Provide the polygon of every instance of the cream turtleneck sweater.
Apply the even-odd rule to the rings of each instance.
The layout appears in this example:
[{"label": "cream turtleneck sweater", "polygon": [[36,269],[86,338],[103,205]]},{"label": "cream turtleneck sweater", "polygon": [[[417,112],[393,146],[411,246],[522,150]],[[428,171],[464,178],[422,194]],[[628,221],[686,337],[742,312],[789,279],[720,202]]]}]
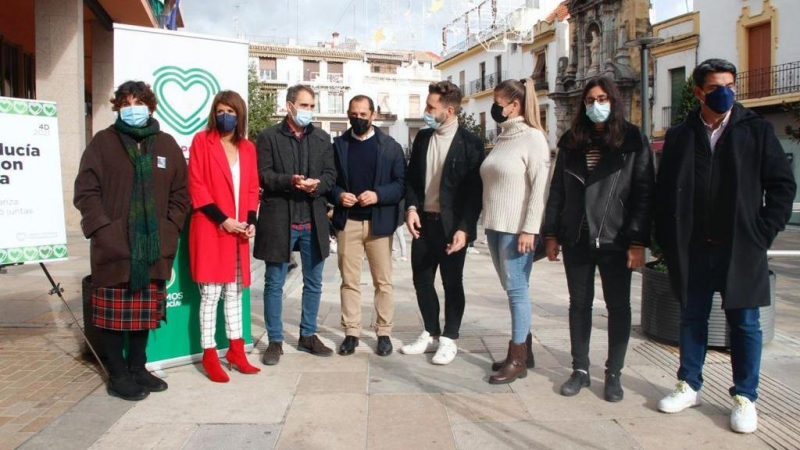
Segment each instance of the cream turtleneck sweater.
[{"label": "cream turtleneck sweater", "polygon": [[441,179],[445,160],[453,140],[458,127],[458,120],[453,120],[449,123],[443,123],[433,133],[430,140],[427,154],[425,184],[425,195],[423,211],[430,212],[441,212],[441,208],[439,198]]},{"label": "cream turtleneck sweater", "polygon": [[545,206],[549,182],[550,153],[548,143],[544,133],[526,124],[522,117],[515,117],[500,124],[501,131],[496,140],[494,147],[479,168],[483,184],[483,223],[486,229],[507,233],[517,234],[521,233],[538,234]]}]

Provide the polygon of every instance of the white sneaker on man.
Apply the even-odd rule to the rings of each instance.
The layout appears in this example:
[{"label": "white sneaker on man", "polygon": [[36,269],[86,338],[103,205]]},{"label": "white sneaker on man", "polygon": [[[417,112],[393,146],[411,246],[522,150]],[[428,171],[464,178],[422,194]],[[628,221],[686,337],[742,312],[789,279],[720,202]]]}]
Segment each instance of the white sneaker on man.
[{"label": "white sneaker on man", "polygon": [[414,343],[408,344],[404,346],[400,349],[400,353],[408,355],[414,355],[426,353],[435,342],[439,342],[434,339],[431,336],[427,331],[423,331]]},{"label": "white sneaker on man", "polygon": [[694,407],[700,405],[701,401],[701,396],[699,391],[695,391],[684,381],[679,381],[673,391],[668,395],[659,401],[658,406],[658,410],[665,413],[676,413],[690,407]]},{"label": "white sneaker on man", "polygon": [[454,359],[457,353],[457,346],[454,340],[443,336],[439,337],[439,346],[432,360],[432,364],[443,365],[451,363]]},{"label": "white sneaker on man", "polygon": [[481,252],[474,247],[471,246],[467,247],[466,253],[471,254],[481,254],[479,253]]},{"label": "white sneaker on man", "polygon": [[733,404],[730,419],[731,428],[734,432],[741,433],[752,433],[756,431],[757,427],[757,413],[754,402],[745,397],[740,395],[733,396]]}]

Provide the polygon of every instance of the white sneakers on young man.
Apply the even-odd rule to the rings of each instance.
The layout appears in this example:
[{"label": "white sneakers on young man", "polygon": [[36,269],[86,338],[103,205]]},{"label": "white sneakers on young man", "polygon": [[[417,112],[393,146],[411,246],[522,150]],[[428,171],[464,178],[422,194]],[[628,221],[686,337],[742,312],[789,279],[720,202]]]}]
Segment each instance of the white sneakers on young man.
[{"label": "white sneakers on young man", "polygon": [[658,402],[658,411],[669,413],[676,413],[682,411],[687,408],[700,405],[701,401],[701,396],[699,391],[694,391],[686,381],[679,381],[673,391],[668,395]]},{"label": "white sneakers on young man", "polygon": [[438,344],[438,341],[434,339],[427,331],[423,331],[417,339],[417,340],[410,344],[404,346],[400,349],[400,353],[408,355],[416,355],[426,353],[432,347]]},{"label": "white sneakers on young man", "polygon": [[454,340],[443,336],[439,337],[439,346],[432,360],[432,364],[444,365],[451,363],[454,359],[457,353],[457,346]]},{"label": "white sneakers on young man", "polygon": [[[739,433],[752,433],[756,431],[757,427],[757,412],[754,403],[747,398],[740,395],[733,396],[733,404],[730,419],[730,426],[733,431]],[[699,391],[695,391],[684,381],[680,381],[672,392],[658,403],[658,410],[667,413],[677,413],[687,408],[700,405],[701,401],[701,396]]]},{"label": "white sneakers on young man", "polygon": [[754,402],[751,401],[747,398],[740,395],[733,396],[733,404],[730,419],[730,426],[733,431],[739,433],[752,433],[756,431],[757,427],[757,413]]}]

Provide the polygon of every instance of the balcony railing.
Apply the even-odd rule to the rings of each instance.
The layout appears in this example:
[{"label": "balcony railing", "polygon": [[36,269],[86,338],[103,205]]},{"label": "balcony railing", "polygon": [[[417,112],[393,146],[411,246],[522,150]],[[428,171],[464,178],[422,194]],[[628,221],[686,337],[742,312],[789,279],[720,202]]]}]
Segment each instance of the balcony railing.
[{"label": "balcony railing", "polygon": [[277,80],[277,71],[272,69],[260,69],[259,72],[259,77],[261,81],[268,81]]},{"label": "balcony railing", "polygon": [[672,126],[675,119],[677,115],[678,107],[668,106],[666,107],[662,107],[662,129],[666,130]]},{"label": "balcony railing", "polygon": [[775,96],[793,93],[800,92],[800,61],[797,61],[764,68],[756,69],[739,73],[737,77],[737,100],[744,100]]},{"label": "balcony railing", "polygon": [[318,72],[313,72],[308,75],[308,79],[303,81],[308,81],[315,84],[342,85],[345,84],[345,80],[343,74],[336,73],[332,73],[322,74]]},{"label": "balcony railing", "polygon": [[505,70],[500,72],[490,73],[470,82],[470,95],[485,91],[485,90],[494,89],[499,83],[505,79],[506,75]]},{"label": "balcony railing", "polygon": [[497,130],[495,129],[490,129],[486,131],[485,136],[485,142],[488,143],[493,143],[495,139],[497,136]]}]

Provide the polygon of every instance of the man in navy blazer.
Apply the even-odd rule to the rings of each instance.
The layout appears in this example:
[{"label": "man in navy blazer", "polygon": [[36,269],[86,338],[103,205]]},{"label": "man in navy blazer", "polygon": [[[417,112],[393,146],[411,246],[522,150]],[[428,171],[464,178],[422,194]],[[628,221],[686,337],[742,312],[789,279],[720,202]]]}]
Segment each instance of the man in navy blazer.
[{"label": "man in navy blazer", "polygon": [[336,184],[331,190],[330,201],[335,207],[332,221],[337,234],[338,247],[337,252],[342,281],[340,291],[341,297],[342,323],[346,336],[338,351],[341,355],[353,354],[359,342],[361,322],[361,299],[360,284],[362,261],[366,252],[375,291],[376,320],[374,325],[378,339],[376,354],[386,356],[392,353],[391,335],[394,311],[392,275],[392,238],[402,212],[401,206],[404,195],[406,164],[402,148],[395,140],[372,125],[375,115],[374,101],[367,96],[358,95],[349,100],[348,115],[351,128],[334,140],[335,160],[338,174]]}]

